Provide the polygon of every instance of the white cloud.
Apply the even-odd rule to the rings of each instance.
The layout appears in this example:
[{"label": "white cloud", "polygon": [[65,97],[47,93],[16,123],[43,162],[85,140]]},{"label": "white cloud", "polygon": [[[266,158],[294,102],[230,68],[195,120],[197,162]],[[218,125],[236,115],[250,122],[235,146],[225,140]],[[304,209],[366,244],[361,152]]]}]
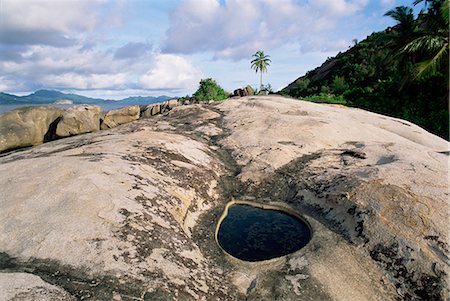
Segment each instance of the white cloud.
[{"label": "white cloud", "polygon": [[325,11],[330,17],[334,17],[345,16],[351,15],[358,11],[368,4],[368,0],[355,0],[351,1],[345,0],[314,0],[310,1],[311,5],[317,9],[321,11]]},{"label": "white cloud", "polygon": [[171,26],[167,31],[163,51],[167,53],[176,53],[189,54],[208,51],[213,51],[215,58],[228,58],[239,59],[248,57],[258,49],[274,49],[283,44],[295,41],[301,44],[312,37],[328,33],[333,30],[337,23],[342,19],[360,12],[367,4],[369,0],[311,0],[303,4],[294,0],[248,0],[244,1],[234,0],[227,0],[220,4],[219,0],[185,0],[171,15]]},{"label": "white cloud", "polygon": [[85,30],[92,28],[96,21],[95,14],[92,5],[100,1],[40,1],[24,0],[20,1],[14,0],[2,0],[1,12],[2,18],[2,26],[19,30],[33,31],[31,30],[56,31],[66,33],[71,33],[74,29]]},{"label": "white cloud", "polygon": [[180,56],[169,54],[158,54],[155,58],[155,64],[153,68],[144,75],[140,76],[139,81],[142,87],[148,89],[168,89],[172,90],[179,89],[187,89],[191,88],[198,83],[202,75],[200,70],[192,65],[190,61]]},{"label": "white cloud", "polygon": [[[84,90],[107,89],[111,90],[128,89],[188,90],[192,90],[197,84],[201,76],[201,71],[190,63],[187,59],[177,55],[154,53],[145,43],[128,43],[116,49],[109,49],[102,51],[91,49],[83,49],[82,45],[75,45],[63,48],[43,45],[27,47],[18,52],[16,57],[5,57],[0,60],[0,70],[2,70],[2,77],[0,77],[0,91],[30,91],[40,87],[65,90],[75,89]],[[124,49],[131,50],[126,53],[122,53]]]},{"label": "white cloud", "polygon": [[41,79],[41,81],[47,83],[51,83],[52,88],[58,88],[67,89],[67,88],[84,90],[101,89],[117,90],[126,88],[129,81],[128,77],[129,75],[125,73],[109,74],[91,74],[83,75],[71,72],[56,75],[52,74],[48,75],[44,75]]},{"label": "white cloud", "polygon": [[76,39],[76,35],[84,32],[92,30],[97,23],[99,18],[97,13],[97,9],[104,1],[95,0],[91,1],[47,1],[25,0],[20,1],[14,0],[2,0],[0,7],[0,42],[8,44],[44,44],[58,46],[66,46],[74,43]]},{"label": "white cloud", "polygon": [[11,90],[15,88],[17,88],[16,84],[13,80],[6,78],[8,77],[0,76],[0,91],[7,91]]}]

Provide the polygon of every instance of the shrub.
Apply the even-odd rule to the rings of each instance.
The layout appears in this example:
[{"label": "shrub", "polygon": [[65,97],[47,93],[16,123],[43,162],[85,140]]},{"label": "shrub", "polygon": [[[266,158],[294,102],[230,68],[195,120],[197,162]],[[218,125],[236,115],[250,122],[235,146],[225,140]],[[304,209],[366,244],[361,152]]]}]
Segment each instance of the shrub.
[{"label": "shrub", "polygon": [[332,83],[332,88],[335,94],[341,94],[345,92],[348,88],[348,86],[344,78],[344,77],[335,76]]},{"label": "shrub", "polygon": [[346,105],[347,103],[345,99],[344,99],[342,95],[337,95],[322,93],[318,95],[308,96],[301,98],[303,100],[309,101],[317,103],[321,103],[338,104]]},{"label": "shrub", "polygon": [[229,97],[229,93],[225,92],[223,88],[218,85],[216,81],[211,78],[206,78],[208,79],[203,79],[200,81],[198,90],[193,94],[193,98],[202,101],[217,100],[221,100],[225,99]]}]

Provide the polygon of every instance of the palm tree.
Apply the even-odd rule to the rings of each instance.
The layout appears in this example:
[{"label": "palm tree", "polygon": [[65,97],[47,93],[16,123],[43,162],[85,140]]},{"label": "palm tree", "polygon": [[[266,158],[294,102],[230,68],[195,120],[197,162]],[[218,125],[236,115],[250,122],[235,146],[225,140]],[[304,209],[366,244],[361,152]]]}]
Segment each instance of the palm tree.
[{"label": "palm tree", "polygon": [[262,80],[262,74],[263,72],[267,72],[267,67],[270,66],[270,61],[271,63],[270,57],[269,55],[265,55],[263,51],[260,50],[251,56],[254,58],[251,62],[251,68],[256,70],[256,74],[259,70],[260,74],[260,91],[264,90],[263,89]]},{"label": "palm tree", "polygon": [[401,39],[406,39],[410,38],[415,28],[415,21],[412,7],[399,6],[394,9],[390,10],[383,15],[391,17],[398,22],[398,25]]},{"label": "palm tree", "polygon": [[416,29],[416,22],[412,7],[398,6],[385,13],[384,16],[389,16],[398,22],[394,28],[387,32],[387,34],[381,37],[380,40],[386,40],[386,46],[392,49],[392,56],[386,59],[389,63],[394,63],[394,60],[398,62],[398,68],[403,77],[403,78],[400,84],[400,91],[410,81],[410,77],[412,66],[411,62],[414,62],[414,55],[403,51],[405,45],[412,41],[417,36]]},{"label": "palm tree", "polygon": [[[394,39],[394,43],[398,46],[397,54],[402,60],[409,60],[414,64],[418,62],[415,66],[415,71],[413,75],[413,79],[419,79],[434,74],[440,70],[445,72],[449,50],[449,5],[449,0],[414,0],[414,6],[424,1],[426,10],[422,10],[416,20],[414,16],[412,9],[408,7],[401,6],[387,12],[385,15],[393,18],[398,22],[399,36]],[[407,81],[409,76],[406,74],[402,86]]]},{"label": "palm tree", "polygon": [[[418,32],[419,36],[414,39],[404,46],[403,51],[407,53],[419,55],[423,58],[419,64],[417,64],[415,78],[419,78],[434,74],[439,70],[443,70],[445,73],[449,70],[444,70],[448,67],[449,42],[449,0],[425,0],[425,6],[429,1],[430,7],[426,14],[421,14],[422,19],[417,20],[422,24],[419,24],[420,31]],[[416,5],[424,0],[417,0],[413,3]]]}]

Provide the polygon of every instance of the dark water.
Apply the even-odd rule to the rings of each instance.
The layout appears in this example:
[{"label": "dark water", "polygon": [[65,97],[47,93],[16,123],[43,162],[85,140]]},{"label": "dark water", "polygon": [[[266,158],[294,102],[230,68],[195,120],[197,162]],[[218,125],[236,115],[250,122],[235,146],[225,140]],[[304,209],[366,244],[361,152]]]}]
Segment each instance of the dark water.
[{"label": "dark water", "polygon": [[228,214],[221,224],[218,233],[218,241],[221,247],[229,254],[239,259],[247,261],[258,261],[265,260],[286,255],[296,251],[305,246],[311,240],[311,231],[307,224],[301,220],[289,214],[273,210],[267,210],[246,205],[233,205],[228,210]]}]

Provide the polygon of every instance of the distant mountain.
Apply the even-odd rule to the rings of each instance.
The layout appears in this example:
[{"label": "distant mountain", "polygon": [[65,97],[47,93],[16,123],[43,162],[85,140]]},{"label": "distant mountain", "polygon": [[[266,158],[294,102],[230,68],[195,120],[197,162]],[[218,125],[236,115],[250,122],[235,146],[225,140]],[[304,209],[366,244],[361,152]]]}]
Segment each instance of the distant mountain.
[{"label": "distant mountain", "polygon": [[20,103],[20,97],[14,95],[1,92],[0,93],[0,104],[13,104]]},{"label": "distant mountain", "polygon": [[69,100],[73,102],[73,104],[95,104],[110,103],[127,105],[136,104],[146,104],[165,101],[173,97],[163,96],[156,97],[150,96],[141,96],[129,97],[119,100],[107,100],[99,98],[92,98],[74,94],[68,94],[53,90],[39,90],[31,94],[24,96],[18,96],[0,92],[0,104],[11,104],[15,105],[26,104],[50,104],[65,100]]}]

